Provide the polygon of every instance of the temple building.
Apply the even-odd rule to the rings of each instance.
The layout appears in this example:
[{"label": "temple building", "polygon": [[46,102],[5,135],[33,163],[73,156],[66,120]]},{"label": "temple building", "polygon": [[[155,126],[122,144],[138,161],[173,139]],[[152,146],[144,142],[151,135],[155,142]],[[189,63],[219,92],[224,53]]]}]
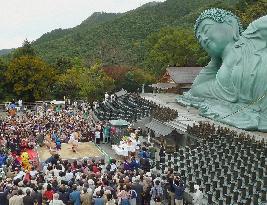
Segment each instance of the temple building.
[{"label": "temple building", "polygon": [[153,84],[150,86],[154,89],[170,93],[174,93],[181,94],[184,92],[188,91],[193,83],[194,80],[199,73],[202,68],[203,67],[167,67],[165,73],[161,79],[159,83]]}]

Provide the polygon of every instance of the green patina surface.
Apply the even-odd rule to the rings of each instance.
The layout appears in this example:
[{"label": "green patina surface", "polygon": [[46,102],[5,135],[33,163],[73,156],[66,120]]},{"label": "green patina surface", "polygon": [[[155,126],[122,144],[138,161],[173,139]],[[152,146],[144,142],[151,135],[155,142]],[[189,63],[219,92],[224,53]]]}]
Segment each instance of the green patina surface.
[{"label": "green patina surface", "polygon": [[201,45],[209,55],[211,60],[207,66],[205,66],[195,80],[190,91],[177,98],[178,103],[188,106],[193,106],[200,109],[200,115],[246,130],[258,130],[263,132],[267,132],[267,16],[262,17],[251,23],[244,32],[239,20],[233,13],[219,9],[210,9],[203,12],[197,20],[195,28],[196,37]]}]

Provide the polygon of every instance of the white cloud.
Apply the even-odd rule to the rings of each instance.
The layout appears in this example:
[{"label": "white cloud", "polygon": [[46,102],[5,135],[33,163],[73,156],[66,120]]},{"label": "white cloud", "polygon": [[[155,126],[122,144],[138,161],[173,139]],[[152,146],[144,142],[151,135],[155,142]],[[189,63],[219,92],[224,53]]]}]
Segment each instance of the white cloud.
[{"label": "white cloud", "polygon": [[[73,27],[79,24],[93,13],[97,11],[114,12],[124,12],[138,7],[145,3],[149,2],[154,0],[9,0],[1,3],[0,6],[0,26],[1,30],[0,37],[0,49],[16,47],[21,46],[22,42],[27,38],[30,40],[34,40],[43,34],[57,28],[68,28]],[[160,2],[165,0],[156,0]]]}]

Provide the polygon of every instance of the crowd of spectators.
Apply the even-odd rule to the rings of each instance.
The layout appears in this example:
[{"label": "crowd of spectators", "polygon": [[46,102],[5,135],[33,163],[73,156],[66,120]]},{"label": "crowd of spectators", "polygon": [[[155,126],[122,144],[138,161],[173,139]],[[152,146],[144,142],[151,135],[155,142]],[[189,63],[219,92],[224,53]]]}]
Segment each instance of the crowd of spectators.
[{"label": "crowd of spectators", "polygon": [[80,140],[85,141],[94,141],[95,133],[104,124],[95,124],[90,115],[90,109],[74,109],[70,107],[60,108],[47,108],[38,111],[24,114],[19,113],[15,116],[2,119],[0,130],[1,134],[0,179],[0,205],[39,205],[43,204],[58,205],[66,204],[77,205],[110,205],[114,204],[123,205],[135,205],[162,204],[166,201],[172,203],[180,204],[185,186],[178,174],[174,174],[172,169],[167,170],[165,174],[158,175],[156,171],[148,167],[141,167],[139,162],[151,156],[146,154],[147,150],[144,146],[138,155],[133,155],[128,159],[122,160],[111,159],[107,162],[103,160],[97,161],[93,159],[63,160],[56,152],[43,163],[37,164],[32,164],[29,170],[25,169],[21,164],[19,157],[22,152],[28,150],[33,150],[37,146],[47,146],[43,144],[48,135],[55,144],[53,145],[55,149],[61,149],[56,145],[57,140],[67,143],[73,131],[79,133]]}]

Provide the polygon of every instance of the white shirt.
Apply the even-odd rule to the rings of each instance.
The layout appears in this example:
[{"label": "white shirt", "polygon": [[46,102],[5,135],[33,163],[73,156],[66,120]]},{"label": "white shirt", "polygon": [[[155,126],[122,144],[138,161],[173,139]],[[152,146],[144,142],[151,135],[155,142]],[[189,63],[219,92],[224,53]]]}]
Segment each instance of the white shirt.
[{"label": "white shirt", "polygon": [[54,200],[50,201],[49,205],[65,205],[62,200],[56,200],[52,199]]},{"label": "white shirt", "polygon": [[117,168],[116,164],[112,163],[111,166],[110,172],[111,171],[115,171],[116,168],[117,170]]},{"label": "white shirt", "polygon": [[14,180],[18,179],[22,179],[26,173],[22,171],[20,171],[14,178]]},{"label": "white shirt", "polygon": [[73,177],[73,173],[72,172],[68,172],[67,171],[66,176],[67,181],[70,181]]},{"label": "white shirt", "polygon": [[100,138],[100,133],[101,132],[97,131],[95,133],[95,138]]},{"label": "white shirt", "polygon": [[30,176],[33,177],[39,172],[35,170],[32,171],[30,171]]}]

